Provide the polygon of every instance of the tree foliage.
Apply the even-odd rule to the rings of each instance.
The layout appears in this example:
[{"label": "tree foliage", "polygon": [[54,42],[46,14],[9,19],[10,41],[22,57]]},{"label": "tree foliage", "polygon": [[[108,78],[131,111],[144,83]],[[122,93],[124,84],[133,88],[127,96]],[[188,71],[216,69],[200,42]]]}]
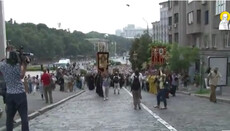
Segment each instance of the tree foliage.
[{"label": "tree foliage", "polygon": [[[43,24],[24,23],[20,24],[15,22],[9,21],[6,24],[6,32],[7,40],[10,40],[10,44],[11,44],[18,48],[23,45],[25,51],[34,53],[36,58],[42,60],[50,60],[64,58],[62,57],[69,58],[76,58],[79,54],[88,57],[96,57],[96,50],[94,50],[94,45],[87,40],[87,38],[104,38],[104,33],[91,32],[87,34],[78,31],[70,32],[66,30],[60,29],[50,28]],[[121,54],[125,51],[129,50],[131,46],[131,41],[127,39],[113,35],[109,35],[108,39],[117,43],[117,54]],[[109,46],[109,47],[114,49],[113,46]]]},{"label": "tree foliage", "polygon": [[[146,33],[144,34],[139,38],[136,38],[133,42],[130,52],[130,62],[131,62],[133,66],[132,67],[133,69],[137,68],[140,69],[142,68],[142,64],[146,62],[146,60],[147,62],[150,54],[149,49],[149,45],[151,42],[152,41],[150,36]],[[137,55],[137,59],[134,59],[134,54],[136,53]]]},{"label": "tree foliage", "polygon": [[[159,42],[155,41],[156,42],[151,42],[151,39],[147,37],[148,35],[146,34],[144,35],[141,36],[141,37],[134,40],[130,51],[130,60],[133,66],[132,68],[135,69],[137,66],[139,69],[144,68],[143,65],[147,66],[145,65],[151,64],[151,48],[154,46],[162,46],[166,47],[167,53],[169,56],[169,58],[167,60],[167,65],[165,62],[165,65],[159,65],[165,67],[167,66],[170,70],[179,72],[186,71],[191,65],[194,62],[199,58],[199,49],[195,47],[181,46],[180,46],[177,44],[171,44]],[[135,51],[137,54],[137,60],[135,60],[133,55],[134,53]]]},{"label": "tree foliage", "polygon": [[195,47],[191,47],[193,48],[186,46],[180,46],[177,44],[172,44],[172,46],[170,52],[169,65],[171,70],[179,72],[186,71],[190,67],[193,62],[197,61],[197,60],[199,57],[199,49]]}]

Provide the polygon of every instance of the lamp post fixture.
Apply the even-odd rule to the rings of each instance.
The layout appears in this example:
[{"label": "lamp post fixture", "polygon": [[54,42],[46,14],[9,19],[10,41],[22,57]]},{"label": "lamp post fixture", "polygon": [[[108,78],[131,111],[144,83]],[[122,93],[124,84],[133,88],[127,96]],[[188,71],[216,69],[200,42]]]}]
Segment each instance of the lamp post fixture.
[{"label": "lamp post fixture", "polygon": [[200,93],[202,90],[204,82],[203,83],[203,78],[204,70],[203,72],[204,62],[203,57],[201,54],[200,61]]}]

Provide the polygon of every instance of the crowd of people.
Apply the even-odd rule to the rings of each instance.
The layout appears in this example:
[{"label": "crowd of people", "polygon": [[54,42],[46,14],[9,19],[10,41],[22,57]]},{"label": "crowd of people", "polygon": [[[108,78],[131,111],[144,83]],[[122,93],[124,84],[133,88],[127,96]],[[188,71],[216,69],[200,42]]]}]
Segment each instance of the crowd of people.
[{"label": "crowd of people", "polygon": [[[132,91],[134,110],[141,109],[141,105],[140,105],[142,97],[141,92],[143,90],[147,91],[156,95],[157,99],[157,104],[155,108],[163,109],[167,109],[167,98],[169,98],[169,94],[172,94],[172,96],[176,96],[176,91],[182,80],[185,87],[187,86],[188,80],[188,75],[181,76],[175,72],[171,72],[168,70],[162,68],[140,72],[137,68],[134,72],[128,67],[116,68],[111,71],[101,70],[96,73],[91,70],[89,73],[85,74],[81,73],[78,66],[76,66],[76,62],[72,64],[67,66],[67,68],[58,68],[55,73],[50,73],[49,70],[44,70],[40,75],[32,76],[29,75],[25,76],[25,69],[24,70],[24,75],[19,78],[17,76],[18,86],[19,87],[14,89],[8,88],[7,89],[6,97],[8,98],[7,105],[7,128],[12,130],[12,125],[14,116],[17,110],[21,116],[22,120],[22,130],[28,130],[28,125],[27,108],[26,93],[34,95],[38,90],[41,94],[41,98],[45,97],[45,103],[53,103],[52,91],[56,89],[56,85],[60,85],[60,92],[73,92],[77,90],[77,88],[81,89],[85,89],[86,84],[89,90],[95,90],[98,96],[102,97],[105,101],[109,99],[109,88],[113,86],[114,94],[119,96],[121,87],[130,87],[131,93]],[[214,69],[212,72],[211,68],[207,76],[210,80],[211,90],[210,101],[216,102],[215,90],[219,79],[221,76],[218,71],[218,69]],[[4,76],[11,77],[7,82],[9,86],[11,82],[15,77],[8,74],[11,67],[6,64],[5,62],[1,62],[1,70]],[[14,111],[12,102],[15,102],[18,97],[25,100],[21,103],[16,103],[17,107],[23,105],[23,107]],[[20,74],[18,65],[17,69],[12,68],[12,70],[15,70],[17,74]],[[163,107],[159,106],[162,100],[165,106]],[[21,67],[26,68],[26,65],[21,64]],[[23,77],[23,83],[20,82]],[[8,69],[4,67],[8,67]]]}]

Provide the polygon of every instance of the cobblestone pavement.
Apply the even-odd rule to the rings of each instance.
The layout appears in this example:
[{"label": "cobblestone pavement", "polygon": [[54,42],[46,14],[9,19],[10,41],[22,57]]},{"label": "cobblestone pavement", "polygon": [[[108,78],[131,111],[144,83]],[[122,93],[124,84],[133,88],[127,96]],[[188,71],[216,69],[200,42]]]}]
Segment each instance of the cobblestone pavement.
[{"label": "cobblestone pavement", "polygon": [[[169,131],[166,127],[158,121],[145,110],[144,109],[140,110],[134,110],[133,107],[132,98],[126,91],[122,89],[120,95],[114,95],[111,87],[110,89],[109,100],[105,101],[101,98],[96,95],[95,91],[88,91],[76,97],[57,107],[30,121],[30,130],[33,131],[91,131],[89,130],[96,131],[155,131]],[[16,131],[20,131],[20,126],[16,128]]]},{"label": "cobblestone pavement", "polygon": [[[190,96],[181,94],[177,94],[176,97],[170,97],[167,101],[168,105],[168,109],[166,110],[162,110],[154,109],[153,106],[156,105],[156,96],[152,94],[143,91],[142,93],[143,101],[142,99],[143,104],[144,104],[155,113],[179,131],[215,131],[230,130],[230,105],[226,103],[217,102],[216,104],[214,103],[209,102],[209,100],[204,98],[200,98],[195,96]],[[163,106],[163,103],[161,103],[161,106]]]},{"label": "cobblestone pavement", "polygon": [[[27,94],[28,108],[28,112],[29,114],[40,109],[50,104],[45,104],[45,101],[41,99],[40,92],[38,92],[40,91],[36,92],[36,94],[32,95],[34,94]],[[53,98],[53,102],[55,103],[63,99],[76,93],[77,92],[60,92],[58,87],[56,90],[52,92]],[[0,119],[0,127],[4,126],[5,124],[6,118],[5,109],[4,111],[4,112],[1,118]],[[5,106],[2,100],[0,95],[0,108],[6,109],[5,108]],[[15,120],[19,118],[19,114],[16,114],[15,119]],[[81,90],[77,90],[78,93]]]}]

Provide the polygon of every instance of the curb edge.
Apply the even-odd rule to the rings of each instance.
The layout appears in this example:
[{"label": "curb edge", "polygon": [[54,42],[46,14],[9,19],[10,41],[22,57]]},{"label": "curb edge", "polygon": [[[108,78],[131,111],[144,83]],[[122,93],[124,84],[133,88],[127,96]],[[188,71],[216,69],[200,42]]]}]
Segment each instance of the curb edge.
[{"label": "curb edge", "polygon": [[[45,106],[46,107],[43,107],[40,109],[34,112],[33,112],[30,114],[28,116],[29,121],[37,117],[38,116],[39,116],[52,109],[71,99],[75,97],[80,95],[86,91],[84,90],[81,91],[76,94],[74,94],[57,102],[53,104]],[[14,128],[15,128],[21,124],[21,120],[20,118],[16,120],[15,119],[16,123],[14,124]],[[4,131],[6,130],[6,126],[2,126],[4,127],[0,127],[0,131]]]}]

